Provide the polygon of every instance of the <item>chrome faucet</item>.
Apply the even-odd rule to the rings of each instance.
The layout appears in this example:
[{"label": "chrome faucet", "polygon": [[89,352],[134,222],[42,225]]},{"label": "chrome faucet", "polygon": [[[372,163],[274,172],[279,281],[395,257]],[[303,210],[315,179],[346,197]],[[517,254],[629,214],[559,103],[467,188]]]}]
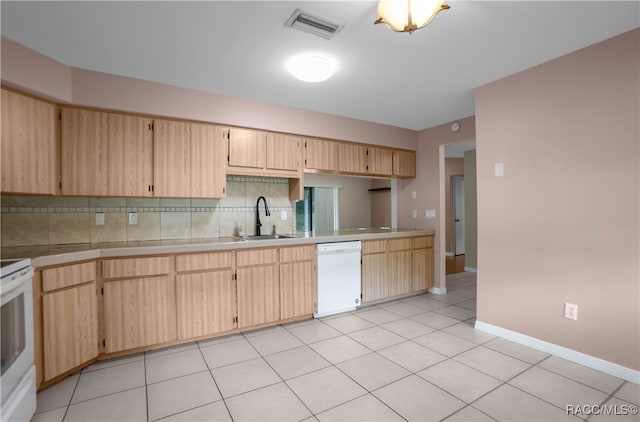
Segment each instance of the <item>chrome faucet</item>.
[{"label": "chrome faucet", "polygon": [[266,199],[264,196],[260,196],[257,200],[256,207],[256,235],[259,236],[261,235],[261,227],[262,225],[260,220],[259,211],[259,204],[261,199],[262,199],[264,203],[265,213],[266,216],[270,216],[270,212],[267,203]]}]

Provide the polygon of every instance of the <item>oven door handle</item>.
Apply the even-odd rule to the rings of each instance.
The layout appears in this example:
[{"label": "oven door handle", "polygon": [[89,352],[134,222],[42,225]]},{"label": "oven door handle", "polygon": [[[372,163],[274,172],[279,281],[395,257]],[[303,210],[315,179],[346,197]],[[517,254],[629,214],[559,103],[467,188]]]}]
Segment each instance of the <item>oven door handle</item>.
[{"label": "oven door handle", "polygon": [[30,281],[32,279],[34,271],[32,267],[27,268],[22,270],[8,281],[3,281],[0,287],[0,296],[7,294],[16,289],[26,282]]}]

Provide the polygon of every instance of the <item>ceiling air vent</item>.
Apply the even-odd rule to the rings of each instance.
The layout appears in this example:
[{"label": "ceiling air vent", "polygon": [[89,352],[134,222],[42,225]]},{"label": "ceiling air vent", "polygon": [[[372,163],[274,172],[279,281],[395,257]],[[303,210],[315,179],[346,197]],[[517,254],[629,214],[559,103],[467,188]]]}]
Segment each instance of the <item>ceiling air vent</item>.
[{"label": "ceiling air vent", "polygon": [[338,32],[342,29],[343,25],[313,15],[299,9],[297,9],[286,22],[285,26],[299,29],[319,36],[326,39],[330,39]]}]

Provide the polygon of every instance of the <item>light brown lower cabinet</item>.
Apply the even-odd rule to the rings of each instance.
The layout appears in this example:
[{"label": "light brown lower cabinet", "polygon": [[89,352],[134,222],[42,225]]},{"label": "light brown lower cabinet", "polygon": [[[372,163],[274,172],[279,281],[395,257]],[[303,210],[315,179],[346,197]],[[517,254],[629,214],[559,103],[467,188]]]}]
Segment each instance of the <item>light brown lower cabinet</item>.
[{"label": "light brown lower cabinet", "polygon": [[105,339],[105,352],[110,353],[172,341],[177,338],[176,325],[175,280],[166,275],[151,277],[146,277],[104,282],[104,317]]},{"label": "light brown lower cabinet", "polygon": [[428,289],[433,286],[433,236],[428,236],[421,237],[368,241],[362,241],[362,285],[363,303],[368,303]]},{"label": "light brown lower cabinet", "polygon": [[[34,307],[41,305],[42,326],[34,327],[34,333],[42,333],[41,340],[34,343],[42,348],[36,351],[37,363],[44,367],[37,372],[42,373],[45,382],[95,359],[99,355],[98,340],[98,318],[95,261],[47,269],[41,272],[41,277],[35,279],[42,284],[35,290],[43,293],[41,297],[35,296]],[[34,324],[40,325],[39,318]]]},{"label": "light brown lower cabinet", "polygon": [[244,328],[274,322],[280,319],[280,289],[278,277],[278,268],[276,264],[270,264],[261,266],[237,269],[237,295],[238,317],[238,328]]},{"label": "light brown lower cabinet", "polygon": [[315,245],[308,245],[304,246],[280,248],[280,307],[281,319],[284,320],[313,314],[316,306],[316,277],[315,254]]},{"label": "light brown lower cabinet", "polygon": [[96,294],[96,283],[95,281],[67,289],[44,294],[42,298],[44,377],[45,382],[98,357],[98,338]]},{"label": "light brown lower cabinet", "polygon": [[178,339],[186,339],[212,335],[236,328],[236,282],[233,278],[232,269],[189,274],[176,274],[177,329],[178,333]]}]

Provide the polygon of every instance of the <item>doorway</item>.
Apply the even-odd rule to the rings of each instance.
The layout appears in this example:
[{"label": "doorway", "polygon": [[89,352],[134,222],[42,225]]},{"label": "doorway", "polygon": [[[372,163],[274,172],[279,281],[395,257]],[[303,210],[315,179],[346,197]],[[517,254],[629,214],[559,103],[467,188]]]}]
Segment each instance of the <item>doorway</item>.
[{"label": "doorway", "polygon": [[453,247],[455,256],[464,255],[465,253],[465,199],[464,176],[452,176],[452,203],[453,219]]}]

